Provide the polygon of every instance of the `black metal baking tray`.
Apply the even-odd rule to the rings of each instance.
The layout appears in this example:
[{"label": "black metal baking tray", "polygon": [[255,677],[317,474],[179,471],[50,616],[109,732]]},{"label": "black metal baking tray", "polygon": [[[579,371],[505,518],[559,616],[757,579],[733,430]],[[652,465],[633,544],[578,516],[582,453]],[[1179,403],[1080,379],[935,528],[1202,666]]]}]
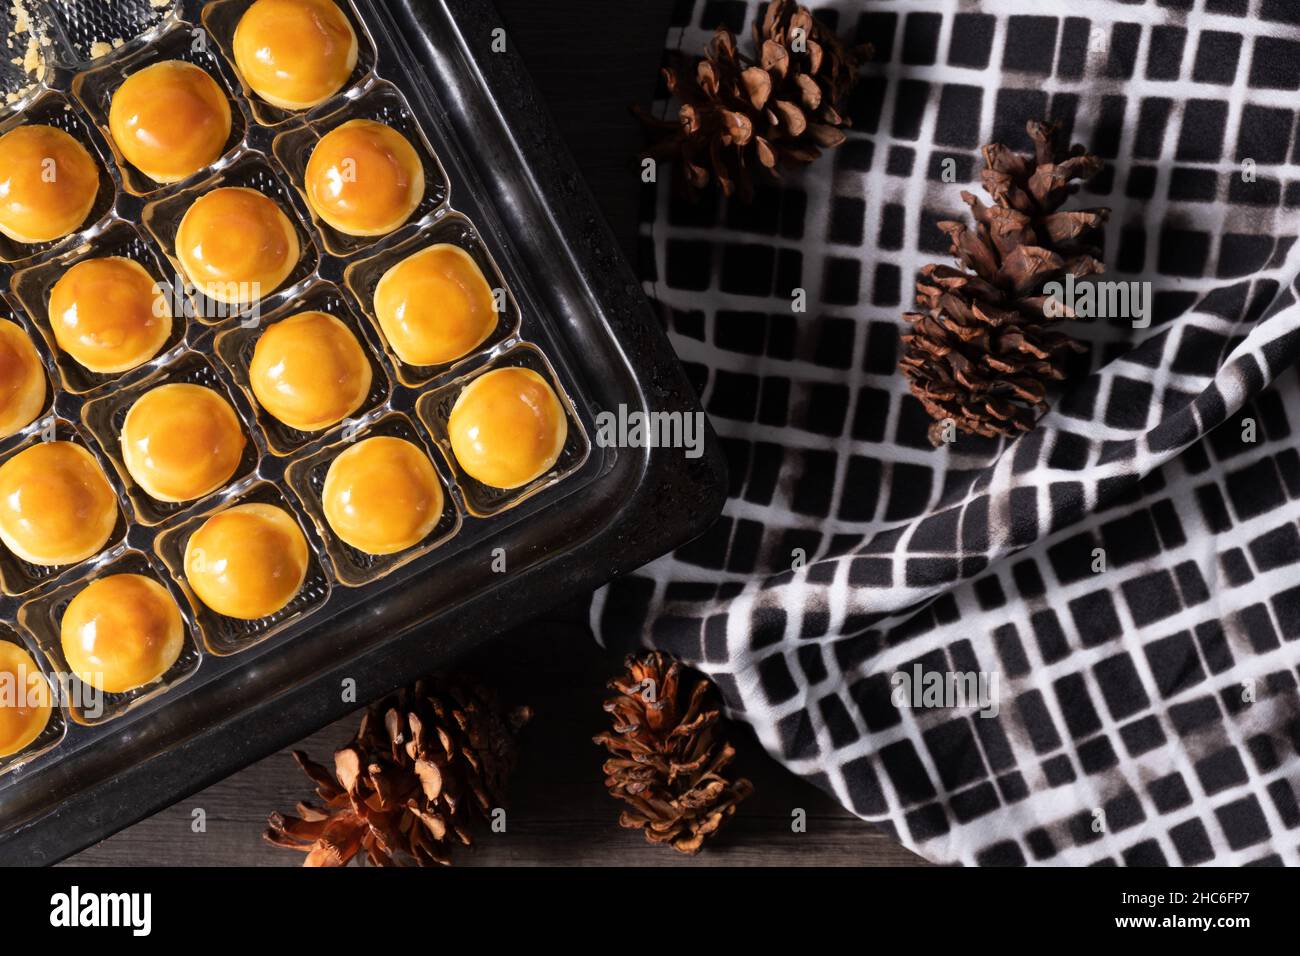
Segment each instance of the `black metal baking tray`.
[{"label": "black metal baking tray", "polygon": [[[722,506],[725,468],[711,431],[700,458],[687,458],[680,449],[606,448],[591,440],[596,412],[617,409],[694,413],[699,406],[642,293],[549,119],[491,4],[482,0],[345,0],[373,46],[373,62],[363,56],[347,104],[382,84],[402,100],[446,175],[446,212],[467,218],[510,290],[521,316],[520,330],[472,362],[395,396],[366,426],[423,428],[416,410],[421,389],[449,386],[516,349],[535,349],[554,372],[584,442],[565,473],[501,512],[482,518],[461,500],[463,527],[448,540],[381,578],[354,587],[335,584],[307,617],[223,651],[204,642],[197,667],[183,680],[96,727],[73,724],[56,747],[0,776],[0,864],[52,863],[213,782],[356,708],[343,688],[355,686],[355,702],[373,699],[509,627],[665,552],[703,530]],[[215,9],[233,0],[184,0],[160,12],[146,0],[127,0],[113,9],[138,18],[141,30],[103,60],[92,59],[92,40],[109,40],[98,0],[26,0],[50,22],[44,88],[71,91],[78,75],[139,56],[184,23],[213,23]],[[129,530],[122,546],[84,573],[119,560],[138,560],[173,523],[244,494],[288,494],[282,460],[259,442],[259,468],[216,500]],[[325,104],[305,120],[256,113],[238,93],[238,76],[223,62],[222,78],[235,93],[248,126],[247,148],[274,160],[274,138],[341,105]],[[238,393],[238,382],[215,357],[217,329],[197,331],[182,351],[211,361],[244,416],[256,414]],[[136,223],[151,199],[128,188],[101,135],[95,145],[112,174],[120,218]],[[345,285],[348,262],[312,231],[321,248],[313,281]],[[80,413],[85,400],[55,395],[55,412]],[[234,175],[247,156],[239,151],[217,171]],[[19,112],[42,104],[39,90],[13,104]],[[4,598],[0,617],[7,621],[22,600]],[[309,232],[314,230],[298,197],[288,197]],[[493,570],[498,547],[507,555],[507,573]],[[320,290],[309,283],[295,287],[285,298]],[[166,370],[162,361],[124,385]],[[11,302],[16,319],[32,328],[20,304]],[[323,551],[318,529],[308,528],[315,549]],[[66,253],[60,248],[41,253],[41,262]],[[2,265],[6,288],[15,269]],[[406,414],[408,423],[379,420]]]}]

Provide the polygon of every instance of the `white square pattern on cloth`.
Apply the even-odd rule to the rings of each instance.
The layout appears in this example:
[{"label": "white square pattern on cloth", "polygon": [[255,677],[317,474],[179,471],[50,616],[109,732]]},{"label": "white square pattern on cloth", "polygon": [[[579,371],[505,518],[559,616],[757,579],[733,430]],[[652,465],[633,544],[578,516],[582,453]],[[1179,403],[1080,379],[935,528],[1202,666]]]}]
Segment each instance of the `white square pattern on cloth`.
[{"label": "white square pattern on cloth", "polygon": [[[847,144],[759,195],[754,206],[674,199],[665,174],[645,191],[641,273],[723,443],[732,474],[724,516],[700,539],[597,593],[591,619],[606,645],[658,645],[699,667],[719,684],[732,715],[751,724],[770,753],[927,858],[965,864],[1300,864],[1300,386],[1293,365],[1300,346],[1300,252],[1300,3],[1293,0],[840,0],[812,7],[841,33],[877,47],[848,106],[853,123]],[[1066,207],[1111,206],[1103,250],[1109,278],[1151,282],[1154,313],[1146,329],[1124,317],[1072,323],[1070,332],[1092,345],[1036,429],[1013,443],[968,437],[934,451],[925,414],[895,367],[917,272],[928,262],[952,262],[938,221],[968,218],[958,192],[979,190],[980,144],[997,140],[1027,152],[1026,120],[1053,117],[1107,165]],[[995,675],[998,707],[896,707],[891,677],[920,673]],[[752,0],[682,0],[668,46],[694,56],[720,23],[748,36],[762,5]],[[795,289],[805,290],[807,312],[791,311]]]}]

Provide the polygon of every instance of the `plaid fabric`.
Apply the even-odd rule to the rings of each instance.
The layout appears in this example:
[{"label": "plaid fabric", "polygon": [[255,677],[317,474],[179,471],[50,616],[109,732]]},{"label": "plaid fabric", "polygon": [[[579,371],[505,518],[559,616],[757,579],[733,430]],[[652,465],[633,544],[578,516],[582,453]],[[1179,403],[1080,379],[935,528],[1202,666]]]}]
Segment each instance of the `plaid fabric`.
[{"label": "plaid fabric", "polygon": [[[749,206],[675,202],[666,183],[647,189],[643,274],[726,449],[732,481],[725,515],[700,539],[597,594],[592,620],[606,643],[638,641],[668,649],[706,671],[773,754],[926,858],[966,864],[1300,864],[1300,383],[1292,366],[1300,345],[1296,237],[1300,222],[1300,4],[1289,0],[838,0],[815,12],[878,50],[850,104],[854,127],[846,145]],[[1152,282],[1155,312],[1149,329],[1122,318],[1072,324],[1093,347],[1037,429],[1011,444],[967,437],[934,451],[925,438],[928,419],[896,370],[899,334],[919,267],[950,258],[937,221],[965,216],[958,190],[978,191],[979,144],[997,139],[1027,151],[1026,119],[1056,117],[1108,167],[1066,207],[1111,206],[1104,246],[1109,278]],[[893,703],[894,674],[996,674],[997,716],[980,716],[979,707],[903,707]],[[668,45],[695,54],[720,22],[747,33],[761,5],[751,0],[681,2]],[[806,289],[808,312],[791,311],[793,289]],[[955,160],[956,184],[941,181],[945,158]]]}]

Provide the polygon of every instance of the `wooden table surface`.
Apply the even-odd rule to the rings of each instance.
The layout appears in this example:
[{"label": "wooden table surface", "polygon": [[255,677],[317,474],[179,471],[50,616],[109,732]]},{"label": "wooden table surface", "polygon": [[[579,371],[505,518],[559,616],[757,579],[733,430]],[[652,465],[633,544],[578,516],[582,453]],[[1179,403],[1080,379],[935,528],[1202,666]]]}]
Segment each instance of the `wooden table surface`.
[{"label": "wooden table surface", "polygon": [[[513,781],[505,833],[484,833],[474,849],[460,855],[461,865],[916,865],[921,860],[857,819],[816,788],[789,773],[765,754],[746,727],[736,728],[737,771],[752,779],[757,789],[717,841],[693,859],[646,843],[639,833],[618,828],[618,804],[605,794],[600,769],[603,752],[590,738],[608,725],[601,708],[606,680],[620,668],[618,658],[596,646],[586,626],[583,605],[576,604],[507,636],[463,663],[463,669],[502,689],[508,700],[531,704],[537,715],[521,736],[521,762]],[[523,57],[627,254],[634,249],[639,181],[635,157],[641,138],[627,107],[652,97],[673,0],[497,0],[512,42]],[[266,845],[259,837],[270,810],[290,811],[296,801],[310,796],[310,787],[286,749],[71,858],[76,865],[298,865],[301,855]],[[295,744],[323,762],[352,736],[358,719],[350,716]],[[790,823],[799,809],[807,816],[806,832],[795,833]],[[192,824],[200,808],[207,826],[199,833]]]}]

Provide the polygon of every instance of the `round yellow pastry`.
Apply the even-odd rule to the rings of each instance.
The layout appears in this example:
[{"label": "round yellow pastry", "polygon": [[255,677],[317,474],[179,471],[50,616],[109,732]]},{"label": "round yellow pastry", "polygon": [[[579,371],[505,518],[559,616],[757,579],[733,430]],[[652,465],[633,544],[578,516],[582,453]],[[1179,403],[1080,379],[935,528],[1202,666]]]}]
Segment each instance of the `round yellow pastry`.
[{"label": "round yellow pastry", "polygon": [[46,392],[46,374],[40,358],[28,336],[19,326],[12,322],[0,320],[0,438],[6,438],[16,433],[35,420],[45,406]]},{"label": "round yellow pastry", "polygon": [[132,478],[151,497],[163,502],[180,502],[199,498],[221,487],[233,476],[240,463],[245,443],[239,420],[228,401],[213,389],[189,383],[172,383],[156,387],[142,395],[128,411],[121,434],[123,461]]},{"label": "round yellow pastry", "polygon": [[70,565],[98,553],[107,544],[117,521],[118,511],[115,495],[96,459],[83,447],[69,441],[53,441],[34,444],[0,465],[0,539],[20,559],[40,566]]},{"label": "round yellow pastry", "polygon": [[257,0],[241,17],[233,38],[234,56],[237,67],[252,90],[270,104],[288,110],[308,109],[322,103],[342,88],[355,68],[358,56],[358,41],[349,21],[333,0]]},{"label": "round yellow pastry", "polygon": [[95,373],[117,373],[132,369],[156,357],[171,333],[172,318],[167,298],[142,265],[130,259],[116,256],[81,260],[62,275],[51,291],[48,310],[50,324],[59,347],[85,368]]},{"label": "round yellow pastry", "polygon": [[289,218],[273,200],[252,189],[244,187],[221,187],[206,194],[193,203],[182,218],[176,238],[176,254],[188,279],[198,290],[212,299],[231,304],[246,304],[273,293],[292,272],[299,258],[300,246],[298,236]]},{"label": "round yellow pastry", "polygon": [[335,424],[353,413],[363,402],[370,389],[373,374],[366,355],[353,333],[338,319],[324,312],[310,311],[293,315],[268,327],[257,341],[249,370],[250,384],[258,403],[271,415],[288,426],[303,431],[315,431]]},{"label": "round yellow pastry", "polygon": [[394,553],[416,545],[434,529],[443,511],[444,497],[440,481],[428,456],[413,443],[395,437],[379,436],[363,440],[339,455],[330,466],[325,479],[322,498],[325,516],[330,526],[340,539],[360,551],[377,555]]},{"label": "round yellow pastry", "polygon": [[99,167],[84,146],[67,132],[51,126],[30,124],[16,127],[0,137],[0,232],[19,243],[38,243],[63,238],[79,228],[92,210],[99,187]]},{"label": "round yellow pastry", "polygon": [[495,488],[510,489],[525,485],[550,469],[559,457],[567,436],[567,419],[555,393],[543,377],[530,369],[510,367],[493,370],[473,380],[459,395],[449,416],[448,428],[453,454],[463,469],[479,482]]},{"label": "round yellow pastry", "polygon": [[218,83],[203,69],[186,61],[170,60],[153,64],[130,75],[112,96],[109,114],[109,126],[112,137],[125,159],[148,177],[160,183],[172,183],[186,178],[216,161],[223,153],[232,128],[230,103]]},{"label": "round yellow pastry", "polygon": [[415,366],[438,365],[466,356],[490,336],[498,321],[494,295],[477,264],[465,250],[450,244],[436,244],[415,253],[388,269],[378,283],[374,296],[375,312],[386,339],[401,361]]},{"label": "round yellow pastry", "polygon": [[64,612],[61,623],[61,646],[70,671],[83,682],[107,693],[122,693],[151,683],[167,672],[180,656],[184,641],[184,626],[179,608],[167,590],[154,579],[140,574],[122,573],[101,578],[88,585],[71,600]]},{"label": "round yellow pastry", "polygon": [[6,757],[20,752],[38,738],[47,725],[52,713],[52,698],[50,686],[31,656],[23,647],[8,641],[0,641],[0,757]]},{"label": "round yellow pastry", "polygon": [[414,147],[401,133],[381,123],[363,118],[346,122],[323,136],[311,154],[305,171],[305,186],[308,203],[317,216],[338,231],[352,236],[376,236],[388,233],[402,225],[415,210],[423,198],[425,182],[422,162]]},{"label": "round yellow pastry", "polygon": [[284,608],[299,591],[305,578],[308,556],[306,539],[295,520],[282,508],[262,503],[250,503],[233,507],[210,518],[189,538],[184,559],[186,579],[200,600],[218,614],[238,619],[251,620],[268,616]]}]

